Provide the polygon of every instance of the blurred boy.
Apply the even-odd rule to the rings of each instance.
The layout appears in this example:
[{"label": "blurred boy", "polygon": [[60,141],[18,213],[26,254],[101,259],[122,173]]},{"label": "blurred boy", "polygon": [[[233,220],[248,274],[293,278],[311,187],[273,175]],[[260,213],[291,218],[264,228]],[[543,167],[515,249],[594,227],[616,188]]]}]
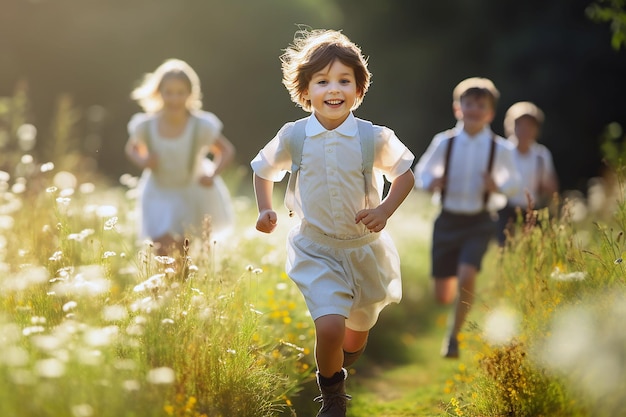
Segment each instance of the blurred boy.
[{"label": "blurred boy", "polygon": [[473,302],[476,278],[481,266],[482,259],[496,231],[496,224],[493,214],[506,203],[506,196],[514,195],[519,189],[521,180],[513,156],[514,149],[511,143],[491,131],[490,124],[494,119],[499,93],[492,81],[485,78],[474,77],[463,82],[459,94],[459,109],[463,126],[459,131],[451,130],[449,135],[435,144],[431,153],[425,154],[416,173],[416,187],[441,194],[441,211],[434,224],[432,247],[432,275],[434,279],[436,300],[443,304],[455,304],[450,327],[442,348],[442,356],[449,358],[459,357],[458,336]]}]

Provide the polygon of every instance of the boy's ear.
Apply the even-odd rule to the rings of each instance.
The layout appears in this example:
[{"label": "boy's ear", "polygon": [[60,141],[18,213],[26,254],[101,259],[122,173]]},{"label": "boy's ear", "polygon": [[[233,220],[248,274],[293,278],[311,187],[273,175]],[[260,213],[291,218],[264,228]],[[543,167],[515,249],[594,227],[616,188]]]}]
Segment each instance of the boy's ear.
[{"label": "boy's ear", "polygon": [[303,100],[308,101],[310,100],[309,92],[308,89],[307,89],[302,92],[301,96]]}]

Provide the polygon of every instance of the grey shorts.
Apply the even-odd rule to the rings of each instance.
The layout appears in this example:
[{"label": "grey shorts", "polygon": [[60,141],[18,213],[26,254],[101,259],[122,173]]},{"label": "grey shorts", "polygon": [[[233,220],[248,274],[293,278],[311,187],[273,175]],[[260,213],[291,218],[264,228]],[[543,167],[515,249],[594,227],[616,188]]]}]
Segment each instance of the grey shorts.
[{"label": "grey shorts", "polygon": [[381,311],[387,304],[399,302],[403,293],[400,272],[400,259],[392,240],[386,231],[368,234],[359,238],[347,240],[338,240],[322,234],[305,224],[294,227],[289,235],[288,246],[287,273],[298,286],[303,295],[313,320],[325,315],[334,314],[346,317],[346,327],[358,331],[366,331],[372,328],[376,322]]},{"label": "grey shorts", "polygon": [[488,212],[466,215],[442,211],[435,221],[433,232],[432,247],[432,276],[436,279],[457,275],[458,264],[470,264],[480,270],[482,259],[488,248],[490,242],[496,233],[496,223]]}]

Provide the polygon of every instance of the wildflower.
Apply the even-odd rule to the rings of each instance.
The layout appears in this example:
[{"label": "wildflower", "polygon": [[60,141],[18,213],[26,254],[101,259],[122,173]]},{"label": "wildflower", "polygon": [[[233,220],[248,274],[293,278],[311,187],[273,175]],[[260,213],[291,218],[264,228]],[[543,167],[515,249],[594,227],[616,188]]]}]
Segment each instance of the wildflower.
[{"label": "wildflower", "polygon": [[29,354],[24,348],[16,346],[9,346],[3,350],[2,359],[3,364],[15,367],[22,367],[27,365],[29,361]]},{"label": "wildflower", "polygon": [[92,183],[84,183],[79,186],[79,191],[83,194],[90,194],[94,192],[95,190],[95,185]]},{"label": "wildflower", "polygon": [[564,273],[559,269],[555,268],[555,270],[551,273],[550,278],[559,281],[583,281],[586,277],[587,273],[583,271],[577,271],[569,273]]},{"label": "wildflower", "polygon": [[75,301],[69,301],[63,305],[62,309],[64,312],[68,312],[71,310],[72,310],[77,307],[77,302]]},{"label": "wildflower", "polygon": [[65,171],[60,171],[54,176],[53,181],[54,185],[60,189],[75,188],[77,183],[77,179],[72,173]]},{"label": "wildflower", "polygon": [[165,265],[169,265],[174,264],[176,260],[174,258],[167,256],[155,256],[154,258],[156,262]]},{"label": "wildflower", "polygon": [[118,221],[118,217],[114,216],[107,220],[104,225],[104,230],[110,230],[114,229]]},{"label": "wildflower", "polygon": [[498,308],[493,310],[487,315],[486,319],[484,335],[485,339],[492,345],[503,345],[509,343],[518,333],[518,326],[519,320],[516,313],[510,309]]},{"label": "wildflower", "polygon": [[105,251],[102,257],[104,259],[106,259],[110,257],[116,256],[116,252],[112,251]]},{"label": "wildflower", "polygon": [[147,377],[148,382],[154,384],[172,384],[175,380],[175,374],[174,370],[168,367],[161,367],[159,368],[154,368],[149,371]]},{"label": "wildflower", "polygon": [[114,305],[110,306],[105,306],[102,315],[104,320],[109,322],[125,320],[128,316],[128,313],[125,307],[121,305]]},{"label": "wildflower", "polygon": [[25,192],[26,188],[25,182],[24,184],[23,182],[17,183],[17,182],[11,187],[11,191],[15,194],[20,194]]},{"label": "wildflower", "polygon": [[54,163],[52,162],[48,162],[43,164],[40,166],[40,172],[44,173],[47,172],[52,171],[54,168]]},{"label": "wildflower", "polygon": [[92,406],[88,404],[80,404],[72,406],[72,413],[73,417],[90,417],[94,415],[94,410]]},{"label": "wildflower", "polygon": [[140,388],[140,384],[138,381],[134,380],[127,380],[122,383],[123,388],[127,391],[138,391]]},{"label": "wildflower", "polygon": [[107,327],[96,329],[92,329],[86,332],[84,336],[85,341],[88,345],[96,347],[99,346],[105,346],[109,345],[113,339],[119,332],[119,328],[116,326],[107,326]]},{"label": "wildflower", "polygon": [[62,206],[68,206],[71,201],[71,199],[67,197],[59,197],[55,199],[57,203]]},{"label": "wildflower", "polygon": [[116,223],[117,223],[117,217],[114,217],[117,215],[118,211],[116,207],[111,205],[103,205],[97,207],[95,212],[98,217],[103,218],[109,217],[114,218]]},{"label": "wildflower", "polygon": [[65,371],[65,364],[58,359],[54,358],[39,360],[35,365],[35,369],[38,375],[45,378],[58,378],[64,375]]},{"label": "wildflower", "polygon": [[141,283],[135,286],[133,289],[134,292],[140,292],[148,290],[158,290],[158,288],[163,287],[165,284],[164,280],[165,274],[157,274],[152,276],[148,279]]}]

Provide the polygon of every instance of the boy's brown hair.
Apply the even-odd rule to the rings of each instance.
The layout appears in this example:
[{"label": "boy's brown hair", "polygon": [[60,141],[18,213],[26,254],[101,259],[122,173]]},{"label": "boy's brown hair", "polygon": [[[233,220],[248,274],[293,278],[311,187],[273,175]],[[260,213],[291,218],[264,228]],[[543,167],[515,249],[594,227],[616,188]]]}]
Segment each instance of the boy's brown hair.
[{"label": "boy's brown hair", "polygon": [[486,78],[480,77],[471,77],[460,82],[453,91],[453,102],[460,105],[461,99],[468,96],[477,97],[488,97],[494,110],[496,109],[500,94],[492,81]]},{"label": "boy's brown hair", "polygon": [[282,66],[283,78],[283,83],[289,92],[292,101],[299,105],[306,111],[311,111],[311,102],[303,97],[314,74],[322,70],[337,60],[354,70],[357,91],[358,95],[353,109],[357,108],[361,103],[370,85],[371,74],[367,68],[367,60],[362,54],[360,48],[339,31],[329,30],[301,30],[296,33],[293,42],[280,57]]}]

